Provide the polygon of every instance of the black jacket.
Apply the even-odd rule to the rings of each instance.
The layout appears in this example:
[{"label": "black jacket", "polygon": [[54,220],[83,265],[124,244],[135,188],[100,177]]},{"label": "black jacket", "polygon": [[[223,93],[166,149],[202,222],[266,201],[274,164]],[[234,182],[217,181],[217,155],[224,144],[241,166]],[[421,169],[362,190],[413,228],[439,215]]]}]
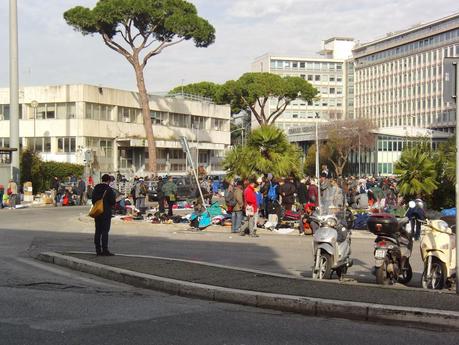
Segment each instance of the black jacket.
[{"label": "black jacket", "polygon": [[307,187],[305,184],[300,182],[300,183],[297,184],[297,190],[298,202],[302,204],[306,204],[307,200],[307,191],[308,193]]},{"label": "black jacket", "polygon": [[104,199],[104,210],[103,214],[98,217],[106,218],[110,219],[112,215],[112,208],[116,202],[116,198],[114,190],[107,184],[101,183],[96,185],[92,194],[92,202],[93,204],[102,198],[105,191],[106,193]]}]

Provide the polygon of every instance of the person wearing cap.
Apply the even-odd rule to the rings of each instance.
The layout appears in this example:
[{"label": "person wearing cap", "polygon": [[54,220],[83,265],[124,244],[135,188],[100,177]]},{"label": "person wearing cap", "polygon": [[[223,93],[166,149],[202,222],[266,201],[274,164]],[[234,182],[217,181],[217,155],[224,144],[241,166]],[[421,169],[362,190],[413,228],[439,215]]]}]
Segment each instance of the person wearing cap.
[{"label": "person wearing cap", "polygon": [[420,238],[421,227],[421,223],[420,220],[425,220],[426,218],[425,212],[423,208],[423,203],[421,199],[417,199],[414,201],[410,201],[408,204],[409,207],[406,216],[410,221],[412,232],[413,230],[413,236],[415,241],[418,241]]},{"label": "person wearing cap", "polygon": [[109,185],[111,179],[107,173],[102,176],[102,182],[96,185],[92,194],[92,203],[95,204],[99,200],[103,199],[103,213],[95,218],[95,233],[94,240],[96,255],[101,256],[113,256],[114,254],[108,250],[108,241],[112,215],[112,209],[116,202],[116,198],[114,190]]}]

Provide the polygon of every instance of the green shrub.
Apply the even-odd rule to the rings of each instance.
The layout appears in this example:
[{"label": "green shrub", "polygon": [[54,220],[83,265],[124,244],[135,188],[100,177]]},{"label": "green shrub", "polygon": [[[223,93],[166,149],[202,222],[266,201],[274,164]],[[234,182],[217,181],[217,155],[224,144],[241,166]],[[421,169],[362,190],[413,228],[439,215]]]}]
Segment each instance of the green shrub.
[{"label": "green shrub", "polygon": [[20,170],[21,174],[21,184],[28,181],[31,181],[33,185],[34,193],[40,193],[50,189],[51,185],[51,181],[55,176],[62,180],[72,175],[78,176],[82,176],[84,172],[84,166],[76,164],[51,161],[44,162],[38,154],[31,150],[24,150],[21,155],[21,166]]}]

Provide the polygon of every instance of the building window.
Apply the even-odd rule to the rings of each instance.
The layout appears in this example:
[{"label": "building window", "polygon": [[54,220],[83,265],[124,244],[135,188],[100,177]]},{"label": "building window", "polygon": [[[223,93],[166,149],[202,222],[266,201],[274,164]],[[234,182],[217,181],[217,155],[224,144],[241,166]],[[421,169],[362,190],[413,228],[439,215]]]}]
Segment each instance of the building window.
[{"label": "building window", "polygon": [[9,104],[0,104],[0,120],[9,120],[10,118],[10,109]]},{"label": "building window", "polygon": [[0,147],[8,148],[10,147],[9,142],[10,138],[0,138]]},{"label": "building window", "polygon": [[220,119],[212,119],[212,130],[219,131],[224,131],[225,129],[226,120]]},{"label": "building window", "polygon": [[58,138],[58,152],[61,153],[72,153],[76,152],[76,138],[74,137],[60,137],[62,138]]},{"label": "building window", "polygon": [[113,155],[113,144],[112,140],[100,140],[100,150],[101,156],[108,158],[111,158]]},{"label": "building window", "polygon": [[320,75],[315,75],[315,79],[313,80],[317,81],[320,81],[321,79]]},{"label": "building window", "polygon": [[305,62],[300,62],[300,68],[305,68]]},{"label": "building window", "polygon": [[36,113],[37,119],[52,119],[56,118],[56,104],[54,103],[52,104],[39,104],[37,108],[36,109]]},{"label": "building window", "polygon": [[154,125],[165,125],[167,122],[168,113],[167,112],[157,111],[150,111],[150,114],[153,126]]},{"label": "building window", "polygon": [[142,123],[142,113],[141,109],[136,108],[118,107],[118,120],[119,122],[132,123]]},{"label": "building window", "polygon": [[329,93],[331,94],[335,94],[335,88],[329,88]]},{"label": "building window", "polygon": [[[170,113],[169,120],[169,125],[173,127],[181,127],[183,128],[190,127],[190,117],[186,115],[182,114],[174,113]],[[199,121],[197,121],[199,127],[200,126],[201,126]]]}]

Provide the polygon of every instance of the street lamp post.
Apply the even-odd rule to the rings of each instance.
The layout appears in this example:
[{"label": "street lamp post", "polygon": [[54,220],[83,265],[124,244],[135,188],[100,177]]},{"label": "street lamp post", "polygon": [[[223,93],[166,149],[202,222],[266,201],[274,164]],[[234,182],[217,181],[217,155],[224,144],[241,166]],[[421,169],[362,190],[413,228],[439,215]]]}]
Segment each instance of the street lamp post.
[{"label": "street lamp post", "polygon": [[16,152],[12,153],[11,166],[11,177],[17,182],[19,182],[19,171],[20,167],[19,156],[20,152],[19,137],[19,104],[18,59],[18,36],[17,13],[17,0],[9,0],[9,67],[10,89],[10,147],[17,150]]},{"label": "street lamp post", "polygon": [[33,132],[34,142],[35,144],[36,136],[36,113],[38,105],[38,102],[35,100],[33,100],[30,105],[33,109],[34,115],[34,125]]},{"label": "street lamp post", "polygon": [[319,140],[319,133],[318,131],[319,121],[318,121],[320,117],[319,113],[316,113],[315,120],[316,118],[315,125],[315,132],[316,150],[315,163],[316,167],[315,172],[317,180],[318,195],[318,199],[319,215],[321,215],[321,200],[320,179],[320,161],[319,157],[320,153]]}]

